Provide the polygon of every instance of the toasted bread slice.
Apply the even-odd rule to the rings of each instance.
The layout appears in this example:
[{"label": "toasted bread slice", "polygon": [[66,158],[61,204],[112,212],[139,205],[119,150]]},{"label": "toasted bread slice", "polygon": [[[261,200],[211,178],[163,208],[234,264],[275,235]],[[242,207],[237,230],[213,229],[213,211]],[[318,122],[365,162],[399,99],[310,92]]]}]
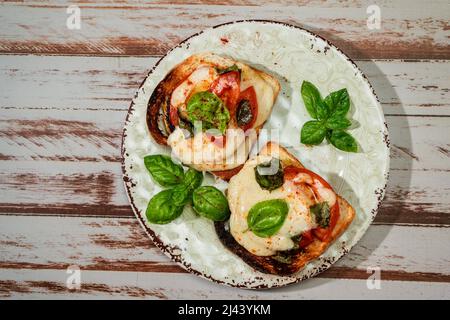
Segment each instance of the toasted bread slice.
[{"label": "toasted bread slice", "polygon": [[[175,126],[170,122],[170,103],[172,92],[199,67],[205,65],[210,65],[220,69],[224,69],[233,65],[237,65],[241,71],[241,83],[251,83],[252,79],[258,79],[256,83],[261,84],[257,91],[263,96],[257,97],[259,106],[258,114],[253,127],[258,134],[260,129],[264,124],[270,114],[280,89],[280,85],[277,79],[270,75],[262,71],[251,67],[244,63],[227,58],[211,53],[199,53],[189,57],[172,69],[162,81],[157,86],[149,99],[146,118],[149,131],[156,142],[162,145],[168,145],[168,136],[175,130]],[[241,164],[231,165],[223,165],[213,166],[208,170],[215,175],[225,180],[229,180],[233,175],[237,173],[242,166]],[[233,120],[229,123],[233,126]]]},{"label": "toasted bread slice", "polygon": [[[222,243],[231,251],[240,257],[248,264],[257,270],[266,273],[278,275],[289,275],[297,272],[305,266],[309,262],[317,258],[345,231],[352,221],[355,215],[355,211],[351,205],[341,197],[337,197],[340,209],[340,215],[336,225],[332,232],[329,241],[321,241],[315,237],[313,242],[304,248],[292,251],[289,264],[275,259],[271,256],[259,256],[250,252],[238,243],[227,229],[227,222],[215,222],[215,229]],[[283,167],[290,166],[303,167],[299,160],[297,159],[284,148],[273,142],[269,142],[259,153],[261,155],[271,155],[280,159]]]}]

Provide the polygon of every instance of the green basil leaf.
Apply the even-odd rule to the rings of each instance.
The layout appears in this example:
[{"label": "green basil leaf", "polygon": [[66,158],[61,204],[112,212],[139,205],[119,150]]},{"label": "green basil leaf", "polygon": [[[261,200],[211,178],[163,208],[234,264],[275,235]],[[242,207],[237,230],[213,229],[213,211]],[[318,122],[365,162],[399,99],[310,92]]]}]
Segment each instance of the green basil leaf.
[{"label": "green basil leaf", "polygon": [[173,188],[173,192],[172,199],[174,204],[178,206],[183,206],[188,203],[192,200],[192,194],[194,190],[200,186],[203,180],[203,176],[202,172],[197,171],[191,168],[189,168],[185,175],[184,182],[178,185]]},{"label": "green basil leaf", "polygon": [[147,219],[150,223],[161,224],[165,224],[170,222],[180,216],[183,211],[183,207],[175,205],[172,200],[173,193],[172,189],[167,189],[169,190],[164,190],[155,195],[149,202],[146,211],[146,215]]},{"label": "green basil leaf", "polygon": [[219,73],[217,74],[224,74],[228,72],[235,71],[239,71],[240,73],[240,70],[236,64],[234,64],[231,66],[223,69],[217,68],[216,67],[216,71]]},{"label": "green basil leaf", "polygon": [[230,216],[230,212],[227,199],[221,191],[216,188],[212,186],[202,186],[195,190],[192,197],[194,210],[201,215],[214,221],[222,221],[226,220]]},{"label": "green basil leaf", "polygon": [[332,117],[327,119],[325,123],[325,126],[329,129],[345,129],[351,126],[351,121],[348,119],[344,117],[339,116],[335,116],[333,115]]},{"label": "green basil leaf", "polygon": [[[272,160],[268,162],[257,165],[254,169],[255,175],[256,180],[262,189],[265,189],[271,191],[276,189],[282,186],[284,182],[284,172],[280,160],[272,157]],[[272,168],[277,170],[275,172],[269,172]]]},{"label": "green basil leaf", "polygon": [[330,93],[324,100],[324,102],[327,106],[330,112],[333,116],[340,117],[344,117],[347,113],[350,107],[350,100],[348,92],[346,88]]},{"label": "green basil leaf", "polygon": [[204,91],[202,92],[198,92],[193,95],[192,96],[187,103],[187,113],[188,119],[192,124],[196,121],[201,121],[202,125],[202,130],[217,129],[222,133],[224,133],[228,125],[230,118],[230,113],[221,99],[216,95],[208,91]]},{"label": "green basil leaf", "polygon": [[307,81],[303,81],[302,85],[301,90],[302,97],[306,108],[310,116],[314,119],[326,119],[329,113],[328,109],[326,105],[322,100],[320,93],[316,87],[311,83]]},{"label": "green basil leaf", "polygon": [[288,205],[286,201],[282,199],[274,199],[260,202],[256,204],[250,209],[248,214],[247,219],[248,228],[256,235],[260,237],[269,237],[273,235],[280,229],[283,224],[285,220],[289,210]]},{"label": "green basil leaf", "polygon": [[178,184],[182,182],[184,178],[184,171],[182,166],[173,162],[169,156],[163,155],[149,155],[144,158],[144,163],[147,169],[150,173],[155,181],[162,186],[166,187],[170,187]]},{"label": "green basil leaf", "polygon": [[328,227],[329,223],[330,215],[330,208],[327,202],[321,202],[316,204],[315,204],[310,207],[310,211],[315,217],[317,223],[320,227],[324,228]]},{"label": "green basil leaf", "polygon": [[323,140],[325,136],[326,132],[326,128],[321,122],[312,120],[313,121],[309,121],[304,124],[301,130],[301,143],[309,145],[316,145],[320,144]]},{"label": "green basil leaf", "polygon": [[356,141],[349,133],[339,130],[333,130],[330,134],[328,138],[328,139],[332,145],[341,150],[349,152],[357,152],[358,150],[358,146]]}]

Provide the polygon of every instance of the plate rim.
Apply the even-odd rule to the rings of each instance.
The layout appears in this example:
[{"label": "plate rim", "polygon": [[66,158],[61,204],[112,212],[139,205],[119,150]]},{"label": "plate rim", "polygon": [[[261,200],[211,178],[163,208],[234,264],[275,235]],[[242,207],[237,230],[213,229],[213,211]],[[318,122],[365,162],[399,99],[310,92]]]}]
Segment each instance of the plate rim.
[{"label": "plate rim", "polygon": [[131,181],[127,174],[125,164],[125,157],[126,153],[125,142],[127,125],[135,105],[134,100],[142,87],[158,66],[171,52],[180,47],[189,40],[206,32],[223,26],[249,22],[279,25],[300,30],[315,38],[319,38],[329,46],[338,51],[358,72],[363,78],[370,90],[380,111],[380,120],[384,123],[383,138],[383,142],[387,149],[386,169],[384,175],[384,186],[376,191],[377,200],[377,204],[370,217],[370,223],[363,235],[367,232],[368,227],[372,224],[377,214],[385,195],[389,178],[390,168],[390,140],[388,127],[380,101],[372,85],[367,77],[351,58],[341,49],[325,38],[303,27],[285,22],[267,19],[243,19],[230,21],[205,28],[187,37],[171,48],[163,55],[157,61],[147,74],[139,86],[135,93],[128,109],[122,133],[121,146],[121,160],[122,178],[129,203],[135,216],[150,239],[162,252],[178,265],[190,273],[212,282],[234,288],[238,288],[251,290],[280,288],[292,285],[297,284],[307,279],[312,278],[325,271],[332,265],[343,257],[361,240],[362,235],[349,250],[342,250],[339,257],[333,262],[324,262],[321,267],[317,268],[311,274],[300,277],[288,283],[274,283],[271,285],[262,284],[255,286],[250,286],[243,284],[237,284],[217,279],[193,268],[179,255],[173,254],[170,249],[174,250],[178,248],[163,243],[153,230],[148,227],[142,217],[131,196],[131,192],[129,184]]}]

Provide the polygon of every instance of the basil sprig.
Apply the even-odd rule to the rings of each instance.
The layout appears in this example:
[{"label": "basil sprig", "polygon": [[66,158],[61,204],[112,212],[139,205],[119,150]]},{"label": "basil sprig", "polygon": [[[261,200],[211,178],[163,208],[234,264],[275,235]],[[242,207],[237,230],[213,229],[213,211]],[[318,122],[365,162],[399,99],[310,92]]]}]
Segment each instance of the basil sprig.
[{"label": "basil sprig", "polygon": [[355,139],[348,133],[343,130],[351,126],[351,121],[345,117],[350,107],[350,99],[346,88],[333,92],[323,99],[318,90],[311,82],[303,81],[301,89],[301,93],[306,109],[311,117],[314,119],[305,123],[301,131],[301,142],[308,145],[318,145],[325,139],[338,149],[349,152],[358,152],[358,145]]},{"label": "basil sprig", "polygon": [[153,179],[163,186],[172,187],[169,189],[163,190],[151,198],[146,209],[146,217],[150,223],[161,224],[166,224],[180,216],[185,205],[192,203],[194,210],[202,216],[215,221],[221,221],[225,220],[229,217],[230,212],[227,200],[221,191],[212,186],[201,186],[203,179],[203,173],[191,168],[185,172],[182,166],[173,162],[169,156],[161,155],[152,155],[144,157],[144,162]]},{"label": "basil sprig", "polygon": [[195,190],[192,197],[193,203],[193,207],[196,212],[202,216],[206,217],[214,221],[224,221],[229,217],[230,213],[229,206],[226,198],[222,192],[216,188],[212,186],[204,186]]},{"label": "basil sprig", "polygon": [[282,199],[274,199],[260,202],[254,205],[249,211],[247,218],[248,230],[252,231],[256,235],[263,238],[272,236],[280,229],[284,222],[288,213],[289,209],[288,205],[286,201]]}]

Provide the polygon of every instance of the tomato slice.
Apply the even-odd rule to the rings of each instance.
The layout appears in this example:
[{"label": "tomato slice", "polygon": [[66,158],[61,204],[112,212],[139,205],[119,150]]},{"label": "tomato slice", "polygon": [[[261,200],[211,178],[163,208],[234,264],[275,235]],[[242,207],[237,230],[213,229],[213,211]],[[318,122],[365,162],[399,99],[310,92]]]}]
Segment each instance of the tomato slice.
[{"label": "tomato slice", "polygon": [[314,236],[316,236],[319,240],[323,241],[327,241],[331,238],[332,232],[336,225],[340,215],[340,210],[339,205],[337,199],[336,202],[334,206],[330,209],[330,218],[328,227],[326,228],[319,227],[313,230]]},{"label": "tomato slice", "polygon": [[210,91],[218,96],[225,104],[229,111],[231,116],[234,116],[236,108],[240,93],[240,71],[231,71],[221,75],[212,83],[210,87]]},{"label": "tomato slice", "polygon": [[314,239],[313,237],[312,230],[308,230],[308,231],[302,233],[301,235],[301,239],[299,243],[299,247],[302,248],[306,247],[307,246],[312,243]]},{"label": "tomato slice", "polygon": [[[330,218],[328,227],[324,228],[320,227],[313,229],[312,232],[316,238],[322,241],[328,241],[330,238],[333,230],[336,225],[340,215],[340,210],[337,198],[335,203],[330,209]],[[304,173],[312,177],[313,180],[317,180],[326,188],[331,190],[335,193],[333,189],[329,183],[317,174],[309,170],[304,168],[300,168],[293,166],[289,166],[284,169],[284,174],[285,178],[289,180],[294,178],[298,173]],[[318,191],[314,183],[311,187],[317,197],[319,195]]]},{"label": "tomato slice", "polygon": [[[248,129],[252,128],[256,120],[258,112],[258,106],[256,94],[255,90],[253,86],[251,86],[246,89],[240,93],[239,99],[237,104],[237,108],[242,107],[242,106],[241,102],[245,100],[248,101],[248,105],[250,108],[251,117],[250,121],[249,121],[242,125],[240,127],[245,131]],[[237,110],[237,115],[239,115],[239,110]],[[239,123],[239,119],[237,119],[238,125]]]}]

